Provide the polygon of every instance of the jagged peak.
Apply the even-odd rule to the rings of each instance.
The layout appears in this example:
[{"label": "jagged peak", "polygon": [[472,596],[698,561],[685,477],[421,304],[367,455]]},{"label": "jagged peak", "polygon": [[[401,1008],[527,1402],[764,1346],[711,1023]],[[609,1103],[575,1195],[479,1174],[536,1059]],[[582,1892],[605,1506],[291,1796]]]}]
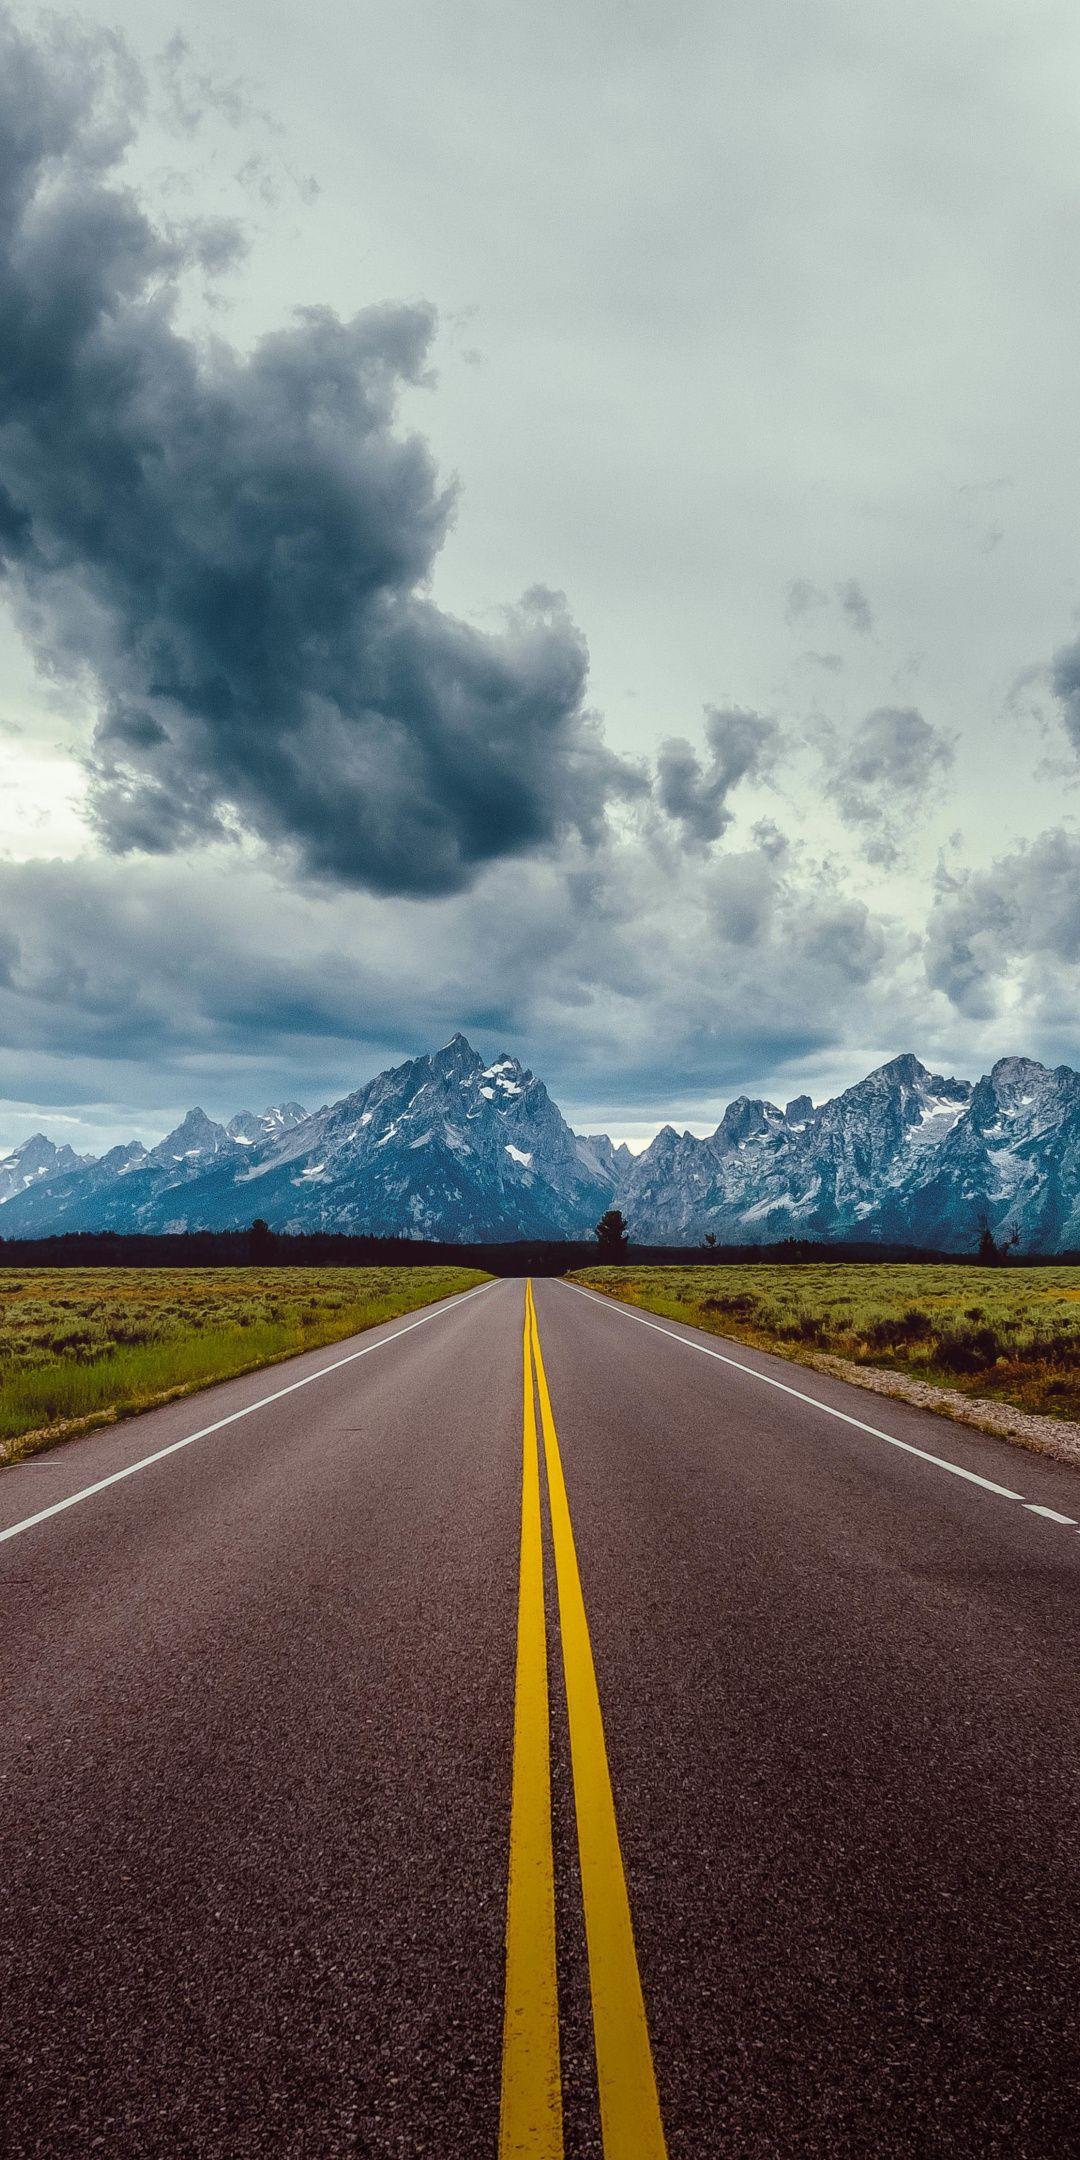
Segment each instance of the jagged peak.
[{"label": "jagged peak", "polygon": [[[0,1158],[0,1197],[13,1225],[47,1235],[75,1204],[86,1218],[150,1226],[179,1219],[246,1222],[256,1210],[283,1224],[355,1227],[401,1223],[414,1234],[480,1235],[492,1223],[504,1234],[582,1234],[599,1210],[603,1183],[640,1232],[671,1227],[675,1241],[698,1242],[704,1228],[770,1241],[778,1235],[908,1236],[961,1249],[983,1191],[995,1226],[1016,1222],[1046,1249],[1080,1225],[1080,1074],[1021,1056],[1001,1057],[976,1087],[931,1071],[911,1052],[899,1054],[826,1103],[797,1094],[785,1109],[744,1093],[729,1104],[715,1133],[699,1136],[666,1123],[639,1156],[599,1133],[575,1137],[541,1082],[506,1049],[489,1063],[459,1029],[443,1047],[373,1076],[362,1089],[310,1117],[299,1103],[235,1116],[258,1144],[242,1148],[197,1104],[150,1155],[138,1142],[110,1152],[73,1203],[75,1156],[38,1132]],[[527,1182],[508,1175],[510,1161],[531,1166]],[[139,1170],[126,1189],[116,1181],[129,1163]],[[303,1120],[294,1135],[281,1120]]]},{"label": "jagged peak", "polygon": [[643,1154],[649,1154],[663,1143],[668,1147],[679,1142],[680,1135],[672,1124],[668,1123],[660,1128]]},{"label": "jagged peak", "polygon": [[863,1082],[855,1084],[863,1087],[880,1080],[899,1085],[916,1085],[930,1081],[931,1077],[928,1070],[913,1052],[900,1054],[872,1071]]},{"label": "jagged peak", "polygon": [[419,1067],[424,1067],[435,1073],[471,1071],[478,1071],[482,1068],[483,1060],[465,1035],[459,1030],[440,1049],[428,1056],[409,1062]]},{"label": "jagged peak", "polygon": [[1049,1069],[1039,1061],[1022,1055],[1007,1055],[997,1059],[991,1068],[990,1077],[993,1081],[1031,1076],[1049,1077]]},{"label": "jagged peak", "polygon": [[776,1105],[765,1099],[740,1095],[728,1104],[712,1138],[722,1143],[730,1142],[735,1144],[753,1134],[783,1121],[783,1114]]},{"label": "jagged peak", "polygon": [[156,1160],[165,1160],[171,1156],[190,1154],[210,1148],[216,1151],[220,1143],[228,1143],[229,1136],[224,1125],[210,1118],[203,1108],[197,1105],[193,1107],[151,1152]]}]

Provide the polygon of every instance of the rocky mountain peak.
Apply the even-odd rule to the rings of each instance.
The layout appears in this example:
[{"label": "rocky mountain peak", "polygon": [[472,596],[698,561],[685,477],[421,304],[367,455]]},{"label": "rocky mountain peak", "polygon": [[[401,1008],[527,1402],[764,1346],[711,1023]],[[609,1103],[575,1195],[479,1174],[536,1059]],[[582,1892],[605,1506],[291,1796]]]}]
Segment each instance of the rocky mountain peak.
[{"label": "rocky mountain peak", "polygon": [[246,1145],[256,1144],[265,1136],[263,1127],[259,1119],[250,1111],[245,1110],[237,1113],[228,1123],[226,1131],[229,1138]]},{"label": "rocky mountain peak", "polygon": [[714,1136],[715,1141],[721,1148],[738,1147],[751,1138],[775,1129],[783,1123],[783,1115],[776,1105],[764,1100],[740,1096],[727,1106]]},{"label": "rocky mountain peak", "polygon": [[920,1090],[931,1080],[928,1070],[913,1053],[903,1053],[873,1070],[865,1079],[846,1091],[846,1095],[864,1094],[911,1090]]},{"label": "rocky mountain peak", "polygon": [[5,1238],[88,1229],[243,1228],[258,1214],[280,1229],[329,1229],[457,1239],[587,1236],[605,1206],[618,1205],[642,1242],[699,1244],[707,1232],[726,1243],[866,1239],[970,1251],[981,1214],[999,1235],[1019,1230],[1022,1248],[1046,1252],[1080,1246],[1080,1074],[1017,1056],[1002,1058],[976,1086],[934,1073],[907,1052],[816,1109],[804,1093],[786,1107],[743,1095],[728,1105],[714,1134],[701,1139],[668,1123],[638,1157],[603,1134],[575,1136],[541,1080],[507,1051],[487,1063],[460,1031],[442,1049],[378,1074],[353,1094],[309,1117],[298,1103],[235,1116],[228,1130],[197,1107],[152,1151],[132,1142],[94,1163],[38,1133],[0,1159],[0,1220]]},{"label": "rocky mountain peak", "polygon": [[308,1113],[302,1104],[287,1102],[279,1105],[269,1105],[259,1116],[246,1109],[236,1113],[225,1128],[228,1137],[244,1146],[259,1145],[274,1137],[291,1130],[306,1121]]},{"label": "rocky mountain peak", "polygon": [[149,1159],[148,1152],[141,1142],[133,1141],[116,1145],[102,1157],[100,1167],[118,1173],[124,1173],[140,1165]]},{"label": "rocky mountain peak", "polygon": [[434,1073],[445,1076],[460,1076],[481,1069],[483,1061],[464,1034],[458,1030],[442,1048],[431,1054],[429,1058],[416,1060],[411,1063],[428,1065]]},{"label": "rocky mountain peak", "polygon": [[268,1106],[261,1114],[259,1122],[267,1131],[280,1130],[288,1130],[305,1121],[309,1114],[305,1106],[295,1101],[290,1100],[281,1104]]},{"label": "rocky mountain peak", "polygon": [[150,1152],[150,1159],[158,1163],[170,1160],[191,1162],[216,1155],[230,1146],[229,1137],[224,1126],[208,1117],[201,1107],[197,1106],[188,1112],[180,1124]]},{"label": "rocky mountain peak", "polygon": [[0,1204],[26,1191],[36,1183],[89,1167],[95,1158],[88,1156],[80,1157],[67,1143],[55,1144],[42,1132],[30,1136],[0,1159]]},{"label": "rocky mountain peak", "polygon": [[1000,1098],[1011,1097],[1029,1090],[1038,1090],[1054,1079],[1047,1067],[1038,1061],[1022,1056],[1010,1055],[995,1061],[988,1077],[996,1095]]},{"label": "rocky mountain peak", "polygon": [[54,1143],[43,1133],[39,1132],[28,1137],[2,1158],[6,1162],[17,1161],[27,1170],[35,1168],[43,1161],[50,1160],[59,1152]]}]

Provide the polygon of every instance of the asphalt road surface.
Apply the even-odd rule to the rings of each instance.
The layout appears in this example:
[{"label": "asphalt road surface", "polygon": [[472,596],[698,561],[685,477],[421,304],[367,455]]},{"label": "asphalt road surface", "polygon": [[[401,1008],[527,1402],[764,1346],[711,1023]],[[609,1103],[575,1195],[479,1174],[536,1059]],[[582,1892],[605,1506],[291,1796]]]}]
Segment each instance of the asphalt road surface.
[{"label": "asphalt road surface", "polygon": [[553,1282],[503,1282],[0,1472],[0,2153],[14,2156],[312,2156],[648,2160],[720,2157],[1080,2154],[1080,1475],[1020,1450],[786,1363]]}]

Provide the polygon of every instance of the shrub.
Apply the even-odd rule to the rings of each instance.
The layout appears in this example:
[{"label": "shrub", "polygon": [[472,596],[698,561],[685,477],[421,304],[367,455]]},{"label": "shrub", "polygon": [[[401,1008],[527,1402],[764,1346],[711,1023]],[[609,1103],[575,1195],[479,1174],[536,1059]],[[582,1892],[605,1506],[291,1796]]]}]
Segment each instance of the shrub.
[{"label": "shrub", "polygon": [[900,1316],[884,1317],[872,1323],[866,1330],[864,1339],[871,1348],[881,1350],[900,1348],[918,1341],[924,1341],[932,1334],[933,1324],[929,1316],[920,1307],[910,1306]]},{"label": "shrub", "polygon": [[959,1373],[970,1373],[987,1369],[995,1364],[1002,1351],[1002,1341],[996,1329],[990,1325],[970,1326],[959,1326],[942,1330],[934,1349],[934,1361],[947,1370]]}]

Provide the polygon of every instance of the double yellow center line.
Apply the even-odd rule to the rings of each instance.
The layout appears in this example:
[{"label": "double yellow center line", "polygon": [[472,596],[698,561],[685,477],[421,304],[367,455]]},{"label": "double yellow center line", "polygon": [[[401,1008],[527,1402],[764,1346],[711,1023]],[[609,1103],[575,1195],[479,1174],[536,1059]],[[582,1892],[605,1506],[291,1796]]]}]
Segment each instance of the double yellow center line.
[{"label": "double yellow center line", "polygon": [[551,1524],[580,1863],[604,2160],[667,2160],[620,1846],[595,1670],[562,1466],[530,1282],[526,1288],[523,1352],[523,1483],[499,2160],[561,2160],[564,2153],[551,1808],[550,1733],[539,1451],[536,1410],[538,1396]]}]

